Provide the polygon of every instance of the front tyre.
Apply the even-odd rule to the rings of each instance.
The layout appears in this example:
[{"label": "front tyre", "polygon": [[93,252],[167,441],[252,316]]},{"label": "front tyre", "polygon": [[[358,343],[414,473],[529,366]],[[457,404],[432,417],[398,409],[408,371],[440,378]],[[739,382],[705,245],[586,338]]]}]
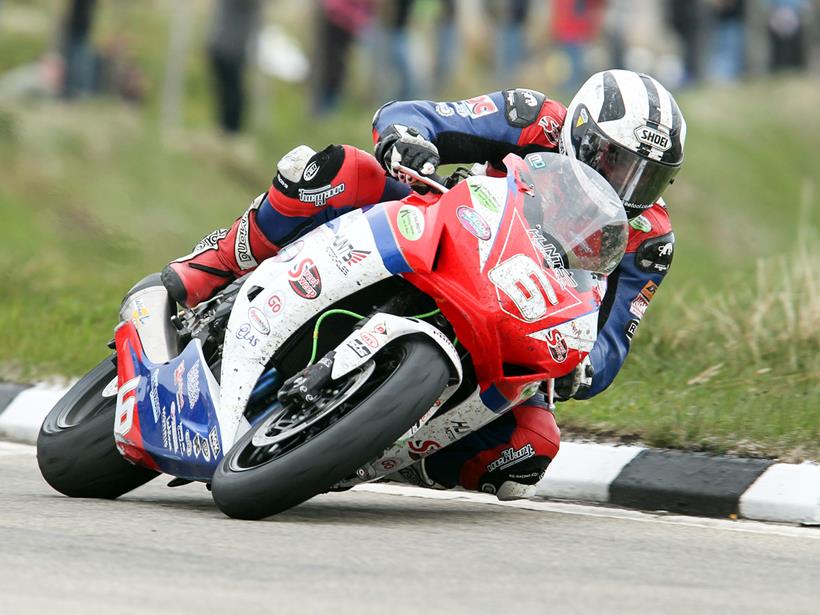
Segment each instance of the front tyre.
[{"label": "front tyre", "polygon": [[255,425],[227,453],[212,478],[212,493],[217,506],[228,516],[244,519],[258,519],[284,511],[328,490],[338,482],[353,475],[358,468],[380,455],[428,411],[447,385],[449,373],[448,364],[435,344],[426,338],[401,338],[377,354],[371,361],[333,384],[331,389],[311,407],[285,416],[284,410]]},{"label": "front tyre", "polygon": [[118,374],[110,359],[105,359],[71,388],[45,418],[37,440],[37,459],[43,477],[53,488],[67,496],[114,499],[157,477],[156,472],[134,465],[125,460],[119,452],[114,441],[114,417],[116,409],[116,389],[105,390]]}]

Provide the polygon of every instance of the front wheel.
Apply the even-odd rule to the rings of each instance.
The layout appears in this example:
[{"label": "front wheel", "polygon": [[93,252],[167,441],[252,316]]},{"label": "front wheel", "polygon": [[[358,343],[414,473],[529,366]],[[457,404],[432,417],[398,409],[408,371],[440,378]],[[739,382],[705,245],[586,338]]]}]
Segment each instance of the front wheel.
[{"label": "front wheel", "polygon": [[449,370],[440,350],[429,339],[401,338],[386,348],[360,368],[329,386],[310,407],[294,410],[286,408],[275,413],[251,429],[231,448],[217,469],[212,481],[212,493],[217,506],[230,517],[245,519],[258,519],[284,511],[328,490],[338,482],[351,476],[359,467],[379,456],[429,410],[447,385]]},{"label": "front wheel", "polygon": [[114,438],[114,417],[116,409],[116,387],[111,386],[118,373],[110,359],[105,359],[70,389],[45,418],[37,440],[37,459],[43,477],[56,490],[68,496],[114,499],[157,477],[158,473],[132,464],[125,460],[117,449]]}]

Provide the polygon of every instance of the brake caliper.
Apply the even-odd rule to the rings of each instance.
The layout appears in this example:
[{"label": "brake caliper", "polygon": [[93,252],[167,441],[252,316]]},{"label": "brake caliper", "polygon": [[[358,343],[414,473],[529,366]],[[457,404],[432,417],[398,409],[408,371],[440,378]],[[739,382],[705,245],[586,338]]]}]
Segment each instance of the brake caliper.
[{"label": "brake caliper", "polygon": [[317,400],[322,389],[331,379],[331,374],[335,352],[331,351],[324,357],[314,364],[307,367],[285,381],[277,394],[279,401],[284,405],[294,404],[304,406],[312,403]]}]

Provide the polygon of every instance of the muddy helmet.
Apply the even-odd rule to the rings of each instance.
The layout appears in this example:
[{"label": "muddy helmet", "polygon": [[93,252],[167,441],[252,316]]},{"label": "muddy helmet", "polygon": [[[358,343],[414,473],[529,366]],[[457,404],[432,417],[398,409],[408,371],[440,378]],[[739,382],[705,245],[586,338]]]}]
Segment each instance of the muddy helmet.
[{"label": "muddy helmet", "polygon": [[595,74],[587,80],[569,104],[561,135],[561,150],[592,167],[608,181],[622,200],[627,213],[631,217],[652,206],[675,177],[683,162],[686,124],[682,114],[672,95],[658,81],[647,75],[625,70],[610,70]]}]

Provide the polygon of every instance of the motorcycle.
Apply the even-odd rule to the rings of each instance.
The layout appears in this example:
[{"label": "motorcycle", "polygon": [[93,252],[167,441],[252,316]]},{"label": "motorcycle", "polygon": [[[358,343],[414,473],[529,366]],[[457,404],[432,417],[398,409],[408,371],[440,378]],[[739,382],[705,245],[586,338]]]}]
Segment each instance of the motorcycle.
[{"label": "motorcycle", "polygon": [[575,368],[595,344],[599,308],[606,288],[606,277],[624,256],[628,223],[619,199],[607,182],[588,166],[561,154],[533,153],[523,159],[511,154],[504,159],[506,177],[464,175],[448,190],[440,177],[423,177],[402,169],[423,186],[404,199],[352,211],[308,233],[203,304],[178,312],[155,273],[134,286],[124,298],[112,346],[115,352],[72,387],[45,419],[37,442],[39,467],[46,481],[59,492],[74,497],[117,498],[162,473],[173,475],[170,487],[198,480],[207,484],[218,508],[231,517],[254,520],[276,514],[322,493],[407,472],[410,465],[485,425]]}]

